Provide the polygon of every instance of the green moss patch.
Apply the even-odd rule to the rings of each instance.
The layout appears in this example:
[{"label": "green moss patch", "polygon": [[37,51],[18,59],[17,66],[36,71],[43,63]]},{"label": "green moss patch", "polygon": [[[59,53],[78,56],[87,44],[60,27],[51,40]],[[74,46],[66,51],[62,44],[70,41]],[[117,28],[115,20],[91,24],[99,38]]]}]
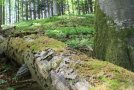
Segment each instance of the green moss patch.
[{"label": "green moss patch", "polygon": [[[73,66],[77,71],[80,75],[82,77],[87,79],[92,86],[91,90],[133,90],[134,88],[134,73],[133,73],[129,71],[127,71],[127,70],[115,65],[108,62],[95,60],[94,59],[90,59],[86,61],[83,62],[85,63],[74,65]],[[129,89],[130,88],[132,89]]]},{"label": "green moss patch", "polygon": [[43,36],[37,35],[33,35],[29,36],[26,37],[29,37],[34,40],[32,41],[25,41],[25,39],[23,38],[12,38],[10,41],[11,45],[10,46],[15,48],[19,50],[18,51],[24,50],[24,51],[28,49],[32,50],[33,51],[37,51],[44,50],[50,48],[51,48],[57,51],[62,51],[66,46],[66,45],[59,41],[55,40],[54,39]]}]

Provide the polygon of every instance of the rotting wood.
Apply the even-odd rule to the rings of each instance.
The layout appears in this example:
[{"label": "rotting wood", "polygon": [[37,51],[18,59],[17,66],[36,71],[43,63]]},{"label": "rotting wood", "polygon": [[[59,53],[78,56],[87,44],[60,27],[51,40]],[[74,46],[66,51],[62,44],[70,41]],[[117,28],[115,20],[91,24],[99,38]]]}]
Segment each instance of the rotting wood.
[{"label": "rotting wood", "polygon": [[[63,90],[64,87],[64,90],[88,90],[93,87],[98,87],[98,85],[103,85],[105,82],[103,80],[99,80],[99,77],[104,77],[107,79],[111,79],[111,78],[116,80],[120,79],[113,75],[118,75],[112,71],[117,70],[119,75],[122,77],[125,77],[127,74],[127,79],[126,79],[129,86],[125,87],[126,89],[130,86],[133,88],[132,82],[134,81],[134,75],[133,73],[121,68],[107,62],[98,61],[86,56],[86,55],[81,53],[72,51],[73,50],[68,50],[67,46],[61,42],[44,36],[38,35],[27,35],[29,36],[19,37],[12,37],[8,40],[4,40],[4,45],[3,47],[4,51],[8,57],[14,60],[20,64],[24,64],[25,63],[28,67],[32,75],[33,79],[37,81],[44,90]],[[124,83],[124,87],[126,82],[120,81],[120,83]],[[105,87],[109,88],[109,85]],[[99,84],[95,83],[98,82]],[[107,73],[104,72],[108,71],[107,72]],[[94,77],[94,78],[91,77],[95,76]],[[120,72],[125,72],[123,73]]]}]

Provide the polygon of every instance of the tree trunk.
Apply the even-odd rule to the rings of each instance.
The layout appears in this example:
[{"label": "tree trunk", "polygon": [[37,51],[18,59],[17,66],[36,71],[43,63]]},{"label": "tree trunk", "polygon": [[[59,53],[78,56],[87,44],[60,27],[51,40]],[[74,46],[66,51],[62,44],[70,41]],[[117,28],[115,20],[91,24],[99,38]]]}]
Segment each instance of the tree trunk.
[{"label": "tree trunk", "polygon": [[75,9],[74,8],[74,2],[75,1],[71,0],[72,8],[72,13],[74,14]]},{"label": "tree trunk", "polygon": [[77,3],[78,15],[80,15],[80,2],[81,1],[77,0]]},{"label": "tree trunk", "polygon": [[1,31],[2,19],[2,5],[0,5],[0,29]]},{"label": "tree trunk", "polygon": [[28,1],[26,1],[26,10],[25,11],[26,15],[26,19],[27,21],[29,16],[28,9]]},{"label": "tree trunk", "polygon": [[30,18],[32,21],[32,9],[31,8],[32,0],[29,0],[29,8]]},{"label": "tree trunk", "polygon": [[118,65],[123,66],[123,67],[128,69],[134,71],[134,26],[134,10],[133,12],[134,6],[134,1],[130,0],[124,0],[126,1],[118,0],[96,0],[96,20],[95,25],[96,23],[96,34],[94,48],[94,53],[95,57],[101,59],[106,60]]},{"label": "tree trunk", "polygon": [[34,9],[33,13],[34,11],[34,18],[36,21],[36,15],[37,17],[36,13],[37,9],[36,8],[36,3],[37,2],[33,1]]},{"label": "tree trunk", "polygon": [[2,24],[5,24],[5,8],[4,4],[5,6],[5,1],[2,1],[2,12],[0,12],[2,15]]},{"label": "tree trunk", "polygon": [[90,5],[89,4],[90,12],[93,13],[93,1],[92,0],[88,0],[88,1]]},{"label": "tree trunk", "polygon": [[11,0],[9,0],[9,22],[11,25]]},{"label": "tree trunk", "polygon": [[53,13],[53,0],[50,1],[51,5],[51,16],[55,15]]},{"label": "tree trunk", "polygon": [[68,13],[70,16],[70,7],[69,0],[65,1],[67,2],[67,7]]},{"label": "tree trunk", "polygon": [[21,12],[22,21],[24,18],[24,3],[22,1],[21,6],[22,10],[21,8],[22,11]]},{"label": "tree trunk", "polygon": [[20,8],[20,1],[18,0],[18,4],[17,2],[18,6],[17,4],[18,8],[17,10],[18,10],[17,14],[18,12],[18,16],[17,19],[18,17],[17,22],[21,21],[20,20],[20,10],[19,12]]},{"label": "tree trunk", "polygon": [[[40,19],[40,9],[38,7],[37,12],[38,10],[38,19]],[[39,7],[40,1],[40,0],[37,0],[38,5]]]},{"label": "tree trunk", "polygon": [[[109,88],[112,90],[118,90],[122,88],[122,86],[124,90],[129,90],[134,88],[134,73],[131,72],[110,63],[106,62],[99,61],[90,57],[88,57],[84,54],[74,50],[72,50],[66,46],[66,45],[59,41],[43,36],[39,34],[32,34],[34,32],[15,32],[15,30],[11,29],[6,30],[3,34],[7,36],[7,39],[6,37],[0,38],[0,49],[11,60],[18,62],[18,64],[24,64],[28,66],[29,70],[31,73],[32,78],[38,82],[43,89],[44,90],[100,90],[101,86],[109,90]],[[114,84],[114,87],[112,83],[116,83],[116,88]],[[22,70],[20,74],[23,74],[24,71]],[[21,37],[15,37],[19,35]],[[104,79],[108,81],[105,82]],[[112,76],[111,78],[111,74],[112,72]]]},{"label": "tree trunk", "polygon": [[58,15],[59,11],[58,10],[58,4],[56,0],[53,0],[53,15]]}]

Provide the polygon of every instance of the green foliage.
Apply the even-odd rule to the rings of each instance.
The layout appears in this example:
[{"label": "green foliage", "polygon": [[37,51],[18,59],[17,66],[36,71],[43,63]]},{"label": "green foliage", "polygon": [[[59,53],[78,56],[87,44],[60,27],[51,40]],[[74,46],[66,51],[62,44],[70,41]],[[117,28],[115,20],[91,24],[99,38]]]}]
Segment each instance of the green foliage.
[{"label": "green foliage", "polygon": [[0,4],[1,6],[4,0],[0,0]]},{"label": "green foliage", "polygon": [[7,81],[2,79],[0,79],[0,85],[6,83],[7,83]]},{"label": "green foliage", "polygon": [[80,48],[87,48],[88,49],[92,47],[93,43],[93,42],[88,39],[82,38],[84,39],[79,40],[81,39],[78,38],[74,39],[66,41],[67,44],[73,48],[77,48],[75,49]]},{"label": "green foliage", "polygon": [[[94,27],[94,14],[88,14],[86,15],[73,15],[65,16],[67,15],[61,16],[56,16],[44,19],[32,20],[27,21],[25,22],[21,22],[16,24],[17,26],[17,30],[23,31],[27,31],[32,30],[32,31],[37,30],[44,30],[46,35],[53,38],[57,39],[64,42],[73,48],[77,49],[84,48],[88,49],[92,47],[93,43],[94,35],[95,31],[93,25]],[[35,46],[31,48],[36,48]]]},{"label": "green foliage", "polygon": [[8,87],[7,90],[16,90],[14,88],[10,87]]},{"label": "green foliage", "polygon": [[[43,27],[45,31],[46,30],[54,30],[58,28],[67,27],[72,27],[83,26],[90,27],[92,26],[93,28],[94,22],[94,15],[92,14],[88,15],[74,16],[73,15],[69,16],[56,16],[44,19],[33,20],[25,21],[20,22],[16,24],[17,28],[17,30],[28,30],[33,24],[34,23],[38,23],[42,25],[41,27]],[[33,28],[32,28],[33,30],[35,29]]]},{"label": "green foliage", "polygon": [[50,37],[58,38],[62,38],[63,36],[63,38],[67,35],[60,30],[50,30],[48,31],[47,31],[46,35],[48,35]]},{"label": "green foliage", "polygon": [[103,77],[99,80],[101,80],[105,83],[107,83],[110,87],[111,88],[113,89],[111,90],[115,90],[120,87],[120,81],[119,81],[116,79],[109,79],[105,77]]},{"label": "green foliage", "polygon": [[77,28],[71,27],[60,27],[55,30],[48,30],[46,33],[48,36],[60,38],[61,36],[61,38],[64,37],[65,38],[69,35],[83,35],[94,34],[94,29],[92,26],[91,28],[85,27],[75,27]]},{"label": "green foliage", "polygon": [[3,69],[2,73],[3,71],[3,73],[8,71],[9,70],[11,66],[6,64],[2,66]]}]

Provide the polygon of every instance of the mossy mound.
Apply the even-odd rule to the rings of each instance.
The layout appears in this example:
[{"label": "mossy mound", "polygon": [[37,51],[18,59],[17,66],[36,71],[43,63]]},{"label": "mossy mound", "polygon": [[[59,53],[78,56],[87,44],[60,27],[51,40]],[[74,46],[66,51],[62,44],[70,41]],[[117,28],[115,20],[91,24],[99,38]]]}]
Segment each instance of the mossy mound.
[{"label": "mossy mound", "polygon": [[93,87],[92,86],[91,90],[134,90],[134,73],[127,70],[123,68],[110,63],[105,61],[99,61],[94,59],[90,59],[83,62],[85,63],[82,64],[78,64],[73,66],[77,71],[80,75],[81,77],[86,78],[87,82],[88,80],[89,82]]},{"label": "mossy mound", "polygon": [[66,48],[66,45],[59,41],[55,40],[54,39],[39,35],[31,34],[33,35],[26,36],[22,38],[16,37],[10,38],[9,42],[8,43],[8,47],[7,52],[8,50],[8,55],[11,57],[18,57],[18,59],[19,63],[23,63],[24,62],[23,57],[25,53],[30,52],[37,52],[51,48],[52,49],[58,52],[60,52],[64,51],[64,48]]},{"label": "mossy mound", "polygon": [[[55,40],[51,38],[46,37],[44,36],[36,35],[32,34],[34,35],[30,35],[23,38],[11,38],[10,40],[12,44],[10,44],[14,46],[13,47],[15,46],[17,48],[16,46],[18,46],[18,48],[23,50],[28,49],[32,50],[33,51],[39,51],[45,49],[43,50],[50,48],[51,48],[57,51],[58,50],[62,50],[66,45],[59,41]],[[13,44],[12,42],[13,40]]]}]

